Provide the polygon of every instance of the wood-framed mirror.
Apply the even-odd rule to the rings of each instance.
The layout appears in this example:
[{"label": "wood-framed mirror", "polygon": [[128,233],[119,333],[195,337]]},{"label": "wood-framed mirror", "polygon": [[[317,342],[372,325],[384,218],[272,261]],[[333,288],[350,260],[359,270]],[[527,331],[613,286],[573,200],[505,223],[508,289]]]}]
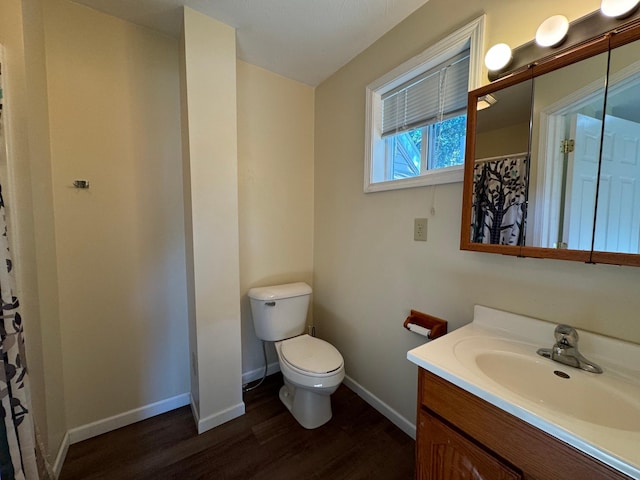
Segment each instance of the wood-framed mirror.
[{"label": "wood-framed mirror", "polygon": [[557,56],[531,64],[515,73],[469,93],[461,238],[461,249],[518,256],[640,266],[640,22],[603,34]]}]

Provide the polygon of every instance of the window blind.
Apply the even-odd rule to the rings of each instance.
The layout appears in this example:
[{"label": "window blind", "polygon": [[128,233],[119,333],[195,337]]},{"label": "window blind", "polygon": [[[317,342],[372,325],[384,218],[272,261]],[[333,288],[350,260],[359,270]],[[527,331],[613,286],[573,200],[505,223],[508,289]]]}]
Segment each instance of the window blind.
[{"label": "window blind", "polygon": [[382,136],[419,128],[459,114],[466,110],[468,90],[468,81],[470,58],[468,49],[437,66],[416,76],[392,90],[382,95]]}]

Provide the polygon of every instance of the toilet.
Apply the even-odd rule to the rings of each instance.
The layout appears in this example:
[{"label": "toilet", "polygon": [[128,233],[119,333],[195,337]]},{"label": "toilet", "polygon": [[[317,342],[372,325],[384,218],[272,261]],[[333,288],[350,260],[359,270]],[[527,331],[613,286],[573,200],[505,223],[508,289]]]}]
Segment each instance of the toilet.
[{"label": "toilet", "polygon": [[280,399],[300,425],[308,429],[317,428],[329,421],[332,416],[330,395],[334,393],[344,378],[344,361],[339,351],[329,343],[304,333],[309,302],[312,289],[307,283],[300,282],[281,285],[253,288],[248,291],[255,330],[258,337],[264,341],[273,341],[284,381],[279,393]]}]

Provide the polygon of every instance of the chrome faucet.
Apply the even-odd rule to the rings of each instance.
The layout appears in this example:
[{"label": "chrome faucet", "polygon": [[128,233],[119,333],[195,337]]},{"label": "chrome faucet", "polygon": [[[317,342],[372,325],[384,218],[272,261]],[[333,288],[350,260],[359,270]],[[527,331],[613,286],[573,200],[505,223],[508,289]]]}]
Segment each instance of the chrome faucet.
[{"label": "chrome faucet", "polygon": [[573,327],[566,325],[558,325],[555,330],[554,334],[556,342],[552,348],[541,348],[537,350],[538,354],[544,357],[549,358],[560,363],[594,373],[602,373],[603,371],[601,367],[585,358],[578,350],[578,333]]}]

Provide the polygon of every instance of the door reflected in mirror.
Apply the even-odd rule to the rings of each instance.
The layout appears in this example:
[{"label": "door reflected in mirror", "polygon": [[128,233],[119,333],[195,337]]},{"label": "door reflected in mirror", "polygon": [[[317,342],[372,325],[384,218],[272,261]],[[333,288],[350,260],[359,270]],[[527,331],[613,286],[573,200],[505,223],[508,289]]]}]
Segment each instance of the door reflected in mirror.
[{"label": "door reflected in mirror", "polygon": [[605,106],[605,94],[608,53],[603,53],[533,78],[533,101],[531,157],[525,241],[525,246],[588,251],[592,249],[603,114]]},{"label": "door reflected in mirror", "polygon": [[610,53],[610,66],[601,161],[594,244],[594,251],[640,254],[640,83],[640,46],[637,41],[614,49]]},{"label": "door reflected in mirror", "polygon": [[476,117],[473,197],[471,223],[471,243],[507,245],[521,245],[524,235],[528,165],[528,157],[530,136],[532,81],[528,80],[496,91],[478,98]]}]

